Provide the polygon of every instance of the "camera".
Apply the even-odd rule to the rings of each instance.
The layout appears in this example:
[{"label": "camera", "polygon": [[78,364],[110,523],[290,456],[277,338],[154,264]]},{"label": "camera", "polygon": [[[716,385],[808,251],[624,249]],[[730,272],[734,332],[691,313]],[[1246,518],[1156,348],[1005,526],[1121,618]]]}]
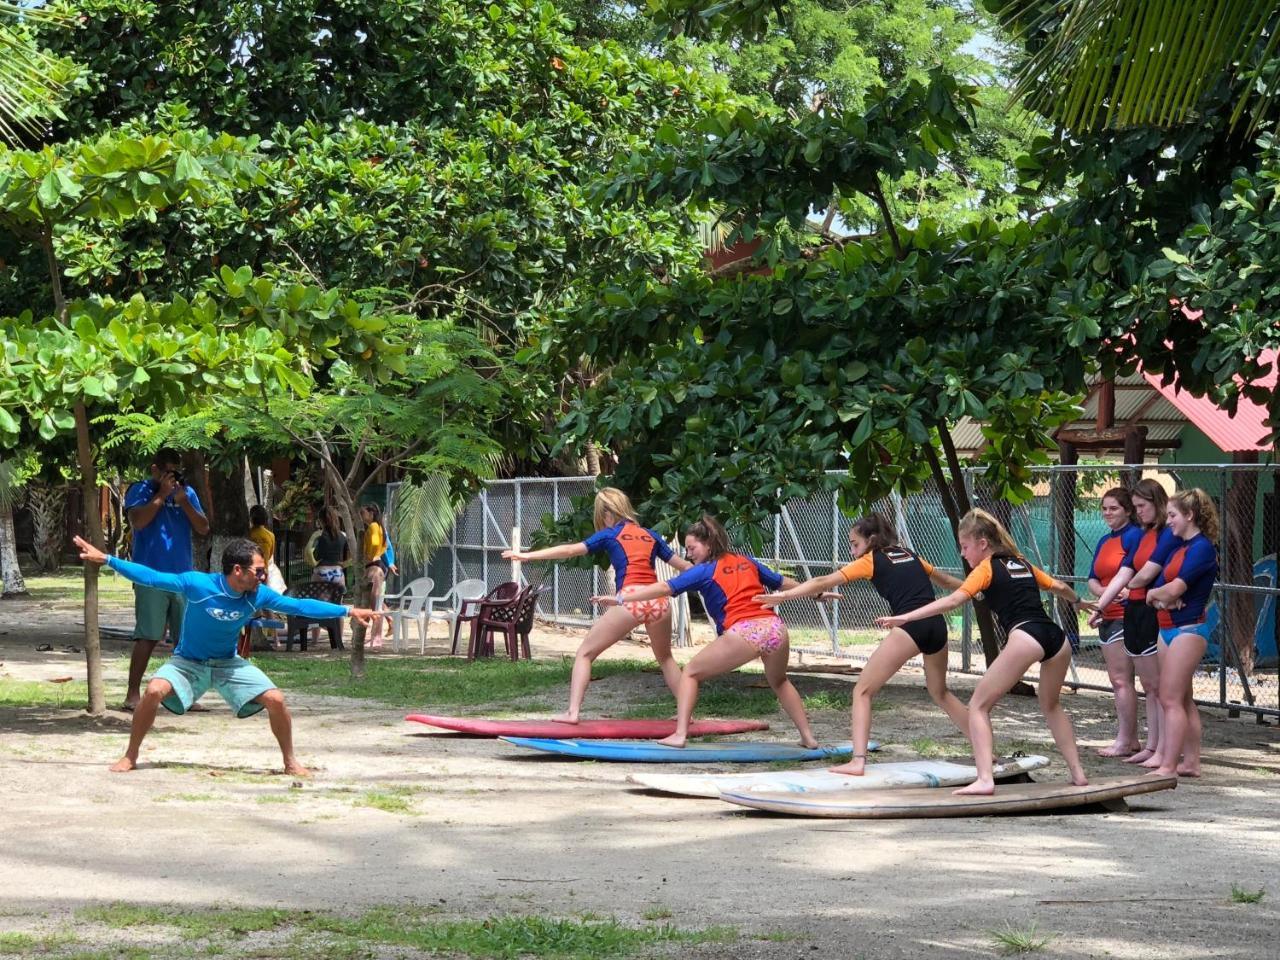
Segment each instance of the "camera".
[{"label": "camera", "polygon": [[180,486],[185,486],[185,477],[182,471],[178,470],[172,470],[167,473],[173,477],[176,483]]}]

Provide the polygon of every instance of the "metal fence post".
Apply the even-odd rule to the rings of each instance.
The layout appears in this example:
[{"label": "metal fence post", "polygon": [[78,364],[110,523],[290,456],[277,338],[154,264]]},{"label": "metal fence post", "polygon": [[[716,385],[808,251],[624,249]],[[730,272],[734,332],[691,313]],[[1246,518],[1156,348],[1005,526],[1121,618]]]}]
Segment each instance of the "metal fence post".
[{"label": "metal fence post", "polygon": [[[553,617],[558,619],[560,615],[560,581],[559,564],[554,564],[552,568],[552,599]],[[552,480],[552,514],[557,521],[560,515],[559,494],[559,480]]]}]

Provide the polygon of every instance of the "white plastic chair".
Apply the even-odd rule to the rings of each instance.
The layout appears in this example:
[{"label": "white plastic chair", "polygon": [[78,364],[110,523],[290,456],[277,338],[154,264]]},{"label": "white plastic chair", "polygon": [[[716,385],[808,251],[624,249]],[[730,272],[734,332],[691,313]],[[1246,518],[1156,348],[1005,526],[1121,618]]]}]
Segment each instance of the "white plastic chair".
[{"label": "white plastic chair", "polygon": [[429,576],[413,579],[400,593],[384,595],[378,610],[392,621],[392,648],[399,653],[407,636],[406,624],[411,622],[417,625],[420,642],[420,652],[425,653],[426,625],[430,617],[432,603],[436,598],[429,596],[434,587],[434,581]]},{"label": "white plastic chair", "polygon": [[442,606],[449,605],[442,613],[431,613],[430,617],[448,621],[451,640],[451,652],[456,652],[458,626],[460,618],[464,616],[473,617],[478,611],[478,606],[475,602],[484,597],[488,591],[486,582],[479,579],[469,579],[458,582],[444,597],[436,598]]}]

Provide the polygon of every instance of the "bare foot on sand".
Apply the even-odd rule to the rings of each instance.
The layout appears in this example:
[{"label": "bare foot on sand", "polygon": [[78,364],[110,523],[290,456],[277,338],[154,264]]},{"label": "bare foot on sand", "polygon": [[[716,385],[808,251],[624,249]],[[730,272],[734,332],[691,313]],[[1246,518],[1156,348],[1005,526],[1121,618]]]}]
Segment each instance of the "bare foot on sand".
[{"label": "bare foot on sand", "polygon": [[125,756],[110,766],[109,769],[112,772],[128,772],[136,769],[136,760],[127,756]]},{"label": "bare foot on sand", "polygon": [[579,723],[579,715],[566,712],[557,715],[552,718],[552,722],[557,722],[575,725]]},{"label": "bare foot on sand", "polygon": [[1117,757],[1128,756],[1136,752],[1141,748],[1141,744],[1136,742],[1124,742],[1117,740],[1111,745],[1105,748],[1101,748],[1096,751],[1099,756],[1108,757]]},{"label": "bare foot on sand", "polygon": [[1068,776],[1068,781],[1071,785],[1078,786],[1084,786],[1088,785],[1088,779],[1082,769],[1080,772]]},{"label": "bare foot on sand", "polygon": [[1155,755],[1155,751],[1149,747],[1143,749],[1129,757],[1124,758],[1122,762],[1132,764],[1141,764],[1150,759]]},{"label": "bare foot on sand", "polygon": [[801,738],[800,744],[802,748],[811,750],[819,747],[819,743],[815,738],[809,738],[808,740]]},{"label": "bare foot on sand", "polygon": [[682,748],[686,746],[686,737],[674,734],[657,741],[658,744],[677,748]]},{"label": "bare foot on sand", "polygon": [[1140,765],[1149,769],[1157,769],[1160,765],[1160,759],[1156,754],[1146,760],[1141,762]]},{"label": "bare foot on sand", "polygon": [[989,796],[994,795],[995,789],[995,785],[993,780],[978,780],[971,784],[953,791],[953,795],[962,796]]},{"label": "bare foot on sand", "polygon": [[1190,766],[1185,764],[1181,764],[1177,767],[1176,772],[1179,777],[1198,778],[1201,774],[1199,766]]},{"label": "bare foot on sand", "polygon": [[829,772],[852,776],[863,776],[865,773],[865,758],[854,758],[847,763],[827,768]]},{"label": "bare foot on sand", "polygon": [[309,778],[312,776],[312,772],[295,759],[285,763],[284,768],[284,773],[288,775]]}]

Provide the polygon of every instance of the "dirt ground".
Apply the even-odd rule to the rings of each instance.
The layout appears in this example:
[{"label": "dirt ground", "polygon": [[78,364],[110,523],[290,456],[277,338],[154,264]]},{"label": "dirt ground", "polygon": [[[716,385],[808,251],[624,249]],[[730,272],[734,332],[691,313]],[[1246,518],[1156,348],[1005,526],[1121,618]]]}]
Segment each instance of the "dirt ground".
[{"label": "dirt ground", "polygon": [[[788,819],[744,811],[716,801],[655,796],[626,786],[631,765],[576,762],[526,755],[500,742],[436,734],[403,722],[402,712],[361,701],[288,694],[293,707],[300,758],[317,772],[305,784],[273,773],[280,762],[264,716],[237,722],[217,698],[205,698],[210,712],[178,718],[162,713],[136,773],[113,776],[105,767],[122,752],[130,718],[119,711],[97,721],[74,709],[0,709],[0,930],[35,930],[66,923],[86,904],[118,902],[199,907],[266,906],[352,911],[375,905],[432,904],[452,916],[478,918],[514,912],[557,916],[604,915],[634,923],[669,912],[670,922],[691,928],[725,924],[742,932],[736,942],[682,948],[689,957],[916,958],[997,956],[991,930],[1035,924],[1054,939],[1036,955],[1047,958],[1280,958],[1280,740],[1274,727],[1205,711],[1205,777],[1135,801],[1128,813],[1082,813],[981,819],[858,821]],[[83,657],[60,649],[77,643],[75,607],[7,600],[0,607],[0,677],[41,680],[83,673]],[[964,743],[927,699],[920,676],[904,672],[883,695],[873,723],[885,759],[911,759],[916,738]],[[999,746],[1041,751],[1055,760],[1038,778],[1064,776],[1033,699],[1009,698],[996,715]],[[1117,776],[1129,769],[1092,755],[1110,736],[1108,698],[1083,692],[1067,698],[1092,776]],[[600,711],[661,688],[657,673],[612,677],[594,685],[587,706]],[[534,635],[535,655],[556,657],[577,645],[574,632],[546,629]],[[815,729],[826,742],[848,739],[846,713],[832,708],[813,715]],[[803,674],[794,678],[802,693],[850,686],[850,677]],[[780,712],[760,738],[792,740],[793,732]],[[1232,903],[1231,886],[1268,892],[1259,904]],[[124,677],[108,675],[110,704],[121,701]],[[627,642],[612,652],[631,658],[647,656],[642,644]],[[128,610],[104,611],[105,623],[129,624]],[[109,658],[126,649],[126,643],[106,641]],[[368,804],[389,795],[400,810]],[[723,682],[758,682],[742,673]]]}]

